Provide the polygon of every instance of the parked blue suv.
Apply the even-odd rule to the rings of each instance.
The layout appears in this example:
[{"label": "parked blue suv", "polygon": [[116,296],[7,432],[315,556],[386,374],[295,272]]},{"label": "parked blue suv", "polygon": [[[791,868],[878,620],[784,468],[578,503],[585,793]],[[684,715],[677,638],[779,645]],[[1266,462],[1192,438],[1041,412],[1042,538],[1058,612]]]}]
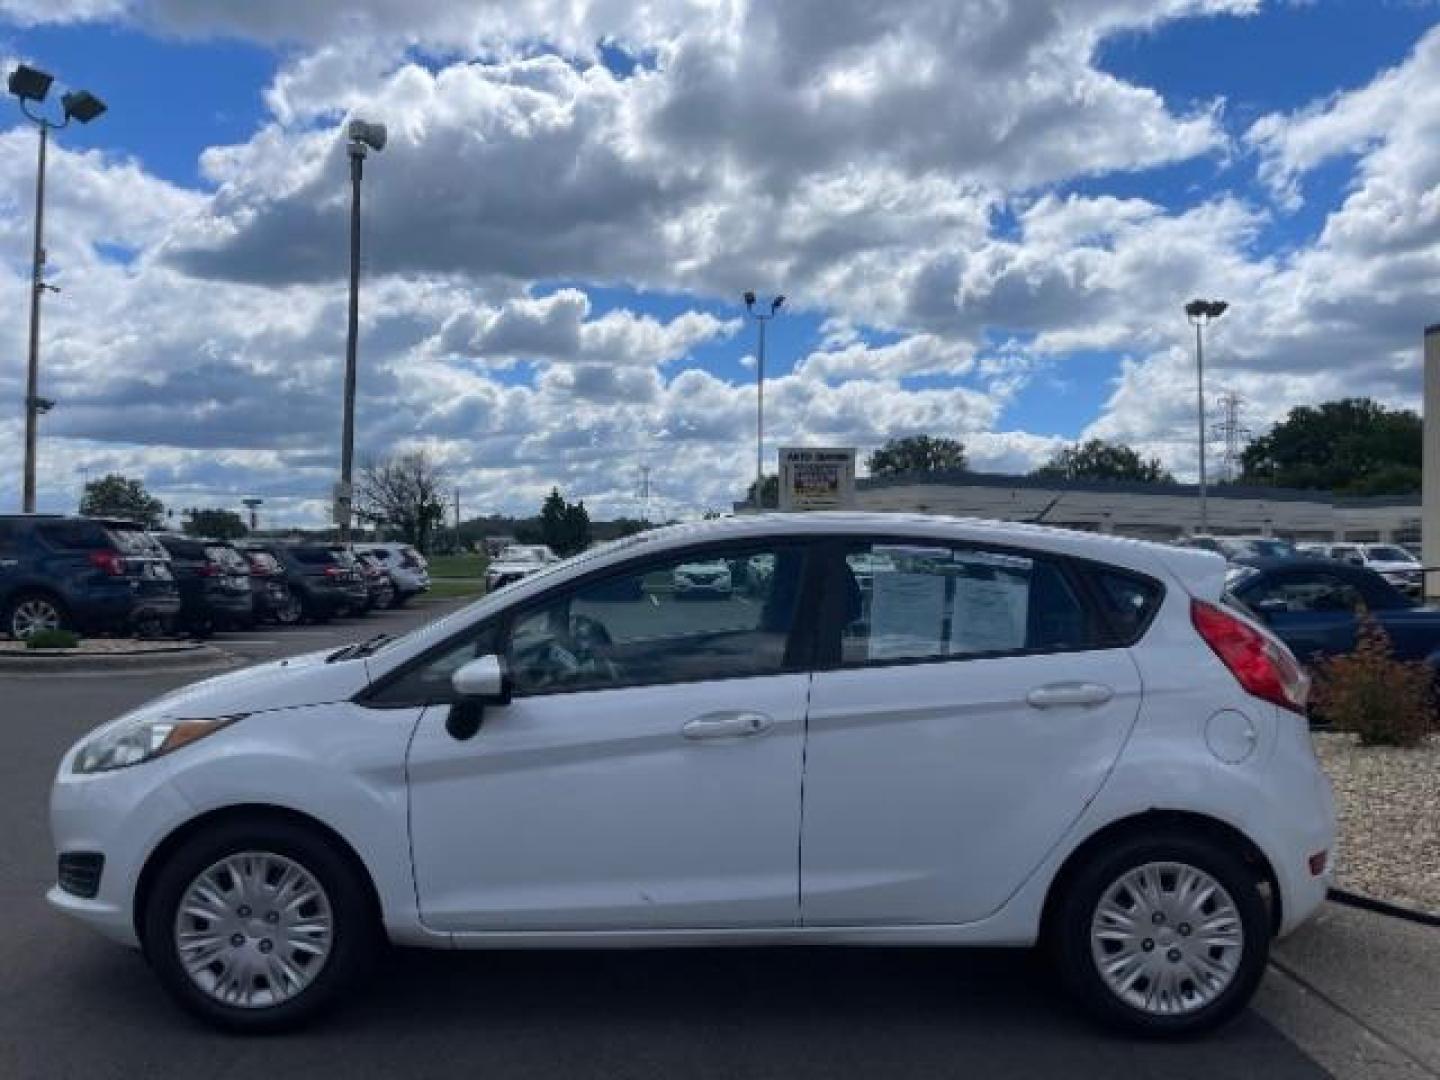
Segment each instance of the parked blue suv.
[{"label": "parked blue suv", "polygon": [[109,519],[35,515],[0,515],[0,632],[19,639],[43,629],[165,632],[180,610],[180,598],[164,549],[137,523]]}]

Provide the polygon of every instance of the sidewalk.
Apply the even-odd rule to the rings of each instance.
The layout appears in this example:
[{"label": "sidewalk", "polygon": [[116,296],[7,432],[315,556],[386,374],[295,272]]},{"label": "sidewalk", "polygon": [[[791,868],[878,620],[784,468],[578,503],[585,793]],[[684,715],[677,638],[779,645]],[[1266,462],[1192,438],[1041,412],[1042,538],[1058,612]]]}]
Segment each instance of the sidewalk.
[{"label": "sidewalk", "polygon": [[1308,924],[1273,949],[1271,971],[1256,1003],[1261,1014],[1340,1080],[1355,1076],[1373,1080],[1435,1080],[1440,1077],[1440,930],[1330,903]]}]

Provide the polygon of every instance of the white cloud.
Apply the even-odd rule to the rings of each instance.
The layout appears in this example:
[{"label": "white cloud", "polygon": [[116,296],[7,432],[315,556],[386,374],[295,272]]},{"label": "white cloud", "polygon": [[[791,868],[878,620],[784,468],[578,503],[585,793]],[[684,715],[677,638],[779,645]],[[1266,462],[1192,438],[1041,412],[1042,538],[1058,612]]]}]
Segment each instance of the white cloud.
[{"label": "white cloud", "polygon": [[[894,436],[922,432],[962,437],[977,468],[1028,469],[1059,445],[1054,434],[1007,429],[1006,409],[1041,366],[1062,376],[1069,353],[1102,349],[1129,357],[1087,433],[1126,438],[1183,474],[1193,464],[1193,356],[1180,304],[1195,295],[1223,295],[1235,306],[1211,337],[1213,383],[1245,391],[1257,426],[1297,401],[1355,391],[1413,403],[1418,326],[1433,319],[1433,282],[1440,279],[1439,33],[1370,85],[1255,124],[1244,138],[1252,157],[1233,159],[1216,104],[1181,113],[1151,90],[1100,71],[1093,57],[1105,36],[1183,17],[1251,14],[1252,0],[1080,0],[1049,4],[995,0],[792,0],[783,3],[581,0],[456,4],[427,0],[293,3],[160,0],[126,7],[132,22],[176,35],[238,35],[291,48],[264,96],[270,115],[245,142],[206,150],[199,163],[214,195],[159,181],[137,162],[55,148],[50,254],[61,297],[47,297],[43,392],[61,403],[43,422],[42,483],[49,506],[69,505],[81,470],[140,472],[176,506],[260,494],[275,517],[320,519],[336,467],[348,184],[339,122],[353,112],[388,122],[393,141],[366,166],[360,401],[361,457],[422,444],[447,463],[468,507],[529,511],[555,482],[602,512],[635,511],[635,473],[644,461],[672,510],[729,505],[753,471],[754,387],[743,320],[718,313],[745,288],[790,293],[790,311],[822,323],[790,373],[766,381],[767,444],[836,443],[869,449]],[[24,295],[34,133],[16,128],[0,137],[0,293]],[[1356,154],[1355,183],[1316,237],[1275,253],[1266,240],[1313,168]],[[1175,200],[1055,193],[1055,185],[1196,159],[1215,163],[1216,190]],[[9,4],[0,11],[16,21],[113,17],[106,3]],[[1238,161],[1255,163],[1281,205],[1258,206],[1225,192]],[[0,306],[0,355],[23,356],[22,312]],[[603,38],[641,58],[634,72],[615,73],[594,62]],[[699,369],[693,356],[720,343],[742,368]],[[0,399],[19,401],[18,371],[0,366]],[[663,296],[665,317],[644,312],[646,294]],[[15,477],[0,474],[0,500],[14,500]],[[8,416],[0,440],[19,440]]]}]

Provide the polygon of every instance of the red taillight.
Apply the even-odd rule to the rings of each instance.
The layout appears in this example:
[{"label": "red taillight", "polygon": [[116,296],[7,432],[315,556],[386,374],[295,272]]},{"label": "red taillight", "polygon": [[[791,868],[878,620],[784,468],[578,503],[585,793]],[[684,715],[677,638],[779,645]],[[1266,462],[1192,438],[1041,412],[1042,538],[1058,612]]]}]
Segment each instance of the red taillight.
[{"label": "red taillight", "polygon": [[125,559],[116,552],[107,550],[97,550],[89,553],[88,558],[90,564],[110,576],[124,576],[126,569]]},{"label": "red taillight", "polygon": [[331,565],[333,566],[326,566],[323,571],[324,576],[334,579],[344,579],[348,576],[347,571],[340,567]]},{"label": "red taillight", "polygon": [[1247,692],[1262,699],[1303,715],[1306,709],[1308,679],[1293,656],[1284,645],[1265,631],[1239,616],[1220,607],[1197,599],[1191,603],[1192,621],[1198,633]]},{"label": "red taillight", "polygon": [[215,577],[221,575],[221,570],[218,564],[207,561],[200,566],[197,572],[199,577]]}]

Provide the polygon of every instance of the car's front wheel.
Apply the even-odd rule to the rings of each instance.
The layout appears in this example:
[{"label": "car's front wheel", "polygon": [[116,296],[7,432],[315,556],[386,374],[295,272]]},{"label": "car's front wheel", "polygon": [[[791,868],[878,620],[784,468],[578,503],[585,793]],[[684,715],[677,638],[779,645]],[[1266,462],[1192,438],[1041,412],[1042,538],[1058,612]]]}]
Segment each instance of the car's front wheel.
[{"label": "car's front wheel", "polygon": [[145,955],[168,991],[188,1009],[213,1023],[236,1030],[263,1031],[291,1026],[315,1015],[362,976],[377,941],[377,922],[366,880],[334,844],[308,828],[279,819],[249,823],[232,820],[184,841],[159,870],[143,914]]},{"label": "car's front wheel", "polygon": [[1104,1022],[1146,1035],[1189,1035],[1213,1028],[1235,1015],[1249,1002],[1264,972],[1270,943],[1270,915],[1255,872],[1222,843],[1200,835],[1155,833],[1130,837],[1095,855],[1071,880],[1060,904],[1052,930],[1061,974],[1080,1003]]}]

